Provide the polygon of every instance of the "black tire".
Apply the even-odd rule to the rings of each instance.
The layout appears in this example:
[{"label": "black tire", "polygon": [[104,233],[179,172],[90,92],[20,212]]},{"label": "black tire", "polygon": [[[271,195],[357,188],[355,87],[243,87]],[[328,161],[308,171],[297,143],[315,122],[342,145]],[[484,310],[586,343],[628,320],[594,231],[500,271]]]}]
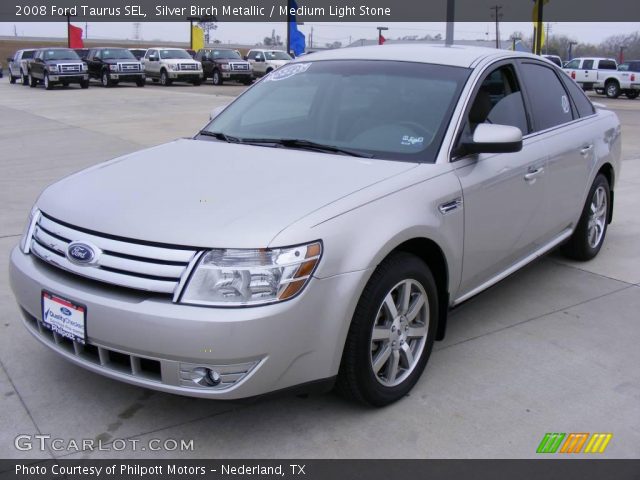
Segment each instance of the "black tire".
[{"label": "black tire", "polygon": [[627,98],[632,100],[637,98],[640,94],[640,91],[638,90],[630,90],[625,93],[625,94],[627,97]]},{"label": "black tire", "polygon": [[27,84],[31,87],[29,88],[34,88],[37,86],[38,82],[38,80],[34,78],[30,73],[29,76],[29,81]]},{"label": "black tire", "polygon": [[22,82],[23,86],[28,86],[30,82],[29,81],[29,76],[24,74],[22,70],[20,72],[22,78]]},{"label": "black tire", "polygon": [[113,84],[112,80],[111,80],[109,72],[107,70],[103,70],[101,73],[100,79],[101,85],[105,88],[110,88]]},{"label": "black tire", "polygon": [[265,75],[266,75],[270,74],[273,70],[274,69],[270,67],[266,69]]},{"label": "black tire", "polygon": [[221,74],[218,70],[214,70],[212,74],[212,81],[214,85],[219,86],[223,84],[223,79]]},{"label": "black tire", "polygon": [[14,77],[14,76],[10,74],[10,84],[15,84],[17,79],[17,77]]},{"label": "black tire", "polygon": [[145,79],[139,79],[135,81],[137,82],[136,83],[137,87],[145,87],[146,83]]},{"label": "black tire", "polygon": [[46,90],[52,90],[54,86],[52,82],[49,80],[49,76],[48,73],[45,72],[43,82]]},{"label": "black tire", "polygon": [[[598,174],[595,179],[589,192],[578,223],[574,232],[568,241],[562,247],[562,253],[568,258],[580,261],[585,261],[590,260],[596,256],[600,250],[604,242],[610,217],[610,204],[611,198],[609,180],[602,174]],[[592,206],[596,193],[601,187],[604,191],[604,197],[606,203],[604,207],[604,220],[601,230],[602,232],[597,243],[590,241],[590,224],[592,220]]]},{"label": "black tire", "polygon": [[163,69],[160,74],[160,84],[164,86],[169,86],[172,84],[172,80],[169,77],[167,71]]},{"label": "black tire", "polygon": [[614,98],[614,99],[619,97],[621,93],[619,84],[616,80],[611,80],[606,83],[605,88],[605,92],[607,97],[610,98]]},{"label": "black tire", "polygon": [[83,80],[81,81],[80,82],[80,87],[83,89],[88,89],[89,87],[89,80]]},{"label": "black tire", "polygon": [[[366,286],[358,302],[349,330],[344,349],[336,386],[337,391],[346,398],[377,407],[387,405],[404,397],[413,387],[418,380],[424,369],[431,353],[436,332],[439,306],[436,284],[430,269],[420,258],[406,252],[399,252],[391,255],[377,267]],[[428,328],[420,351],[411,369],[403,374],[405,378],[395,386],[386,386],[374,371],[372,356],[372,337],[374,326],[379,320],[379,316],[385,297],[393,291],[399,283],[407,280],[412,280],[421,286],[428,300],[428,307],[423,307],[428,313]],[[400,328],[390,335],[399,335]],[[394,331],[392,325],[390,332]]]}]

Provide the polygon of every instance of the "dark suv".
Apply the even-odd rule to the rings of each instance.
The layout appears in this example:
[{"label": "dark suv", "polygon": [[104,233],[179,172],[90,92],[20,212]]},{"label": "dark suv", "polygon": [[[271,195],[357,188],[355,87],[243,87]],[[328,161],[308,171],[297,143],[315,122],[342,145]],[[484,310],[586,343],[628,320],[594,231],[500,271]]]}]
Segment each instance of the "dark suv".
[{"label": "dark suv", "polygon": [[79,83],[81,88],[85,89],[89,87],[89,78],[86,65],[74,50],[67,48],[47,48],[45,49],[40,49],[35,52],[33,61],[29,65],[29,83],[31,88],[36,87],[41,81],[47,90],[51,90],[55,84],[61,84],[67,86],[72,83]]},{"label": "dark suv", "polygon": [[250,63],[242,59],[240,55],[237,51],[230,49],[206,48],[198,51],[194,59],[202,63],[204,75],[203,81],[211,77],[214,85],[221,85],[224,80],[233,80],[241,82],[247,85],[251,84],[253,80],[253,73]]},{"label": "dark suv", "polygon": [[112,48],[103,47],[91,49],[88,54],[87,59],[88,69],[90,78],[99,79],[104,87],[109,87],[117,84],[120,82],[135,82],[138,87],[144,87],[146,79],[142,65],[128,49],[122,48]]}]

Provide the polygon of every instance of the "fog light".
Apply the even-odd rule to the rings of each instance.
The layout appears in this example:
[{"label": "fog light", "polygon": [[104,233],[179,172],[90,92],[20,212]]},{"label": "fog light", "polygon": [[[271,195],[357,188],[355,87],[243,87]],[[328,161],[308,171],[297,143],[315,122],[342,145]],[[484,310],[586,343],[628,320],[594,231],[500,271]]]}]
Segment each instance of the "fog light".
[{"label": "fog light", "polygon": [[217,372],[205,367],[196,367],[191,372],[191,380],[198,385],[205,387],[211,387],[216,386],[220,383],[221,379],[220,374]]}]

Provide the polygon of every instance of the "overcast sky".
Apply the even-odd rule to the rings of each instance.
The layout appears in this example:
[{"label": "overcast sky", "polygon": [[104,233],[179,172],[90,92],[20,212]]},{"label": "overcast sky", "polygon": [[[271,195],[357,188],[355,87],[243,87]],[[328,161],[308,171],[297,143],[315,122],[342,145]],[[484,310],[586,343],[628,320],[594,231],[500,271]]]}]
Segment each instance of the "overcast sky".
[{"label": "overcast sky", "polygon": [[[308,37],[313,27],[314,46],[322,46],[327,43],[338,41],[345,45],[361,38],[377,39],[376,23],[317,23],[313,22],[300,26],[300,30]],[[640,30],[640,23],[623,22],[615,23],[575,23],[563,22],[550,24],[552,34],[565,34],[585,43],[598,43],[609,36],[622,33],[629,33]],[[286,23],[244,23],[228,22],[218,24],[217,30],[212,33],[212,38],[220,40],[224,43],[253,44],[260,42],[266,36],[270,36],[273,29],[283,38],[286,34]],[[65,22],[47,23],[26,23],[0,23],[0,35],[14,35],[14,25],[18,35],[33,36],[66,37],[66,26]],[[149,22],[141,24],[141,37],[145,40],[189,41],[189,30],[185,23],[157,23]],[[115,38],[132,39],[134,30],[133,23],[88,22],[88,39],[100,39]],[[386,23],[390,30],[384,34],[388,38],[394,38],[410,35],[445,34],[445,23]],[[466,23],[460,22],[455,25],[455,37],[461,39],[495,39],[495,24],[482,22]],[[527,36],[532,33],[532,24],[528,22],[502,22],[500,26],[501,38],[507,39],[513,31],[523,31]],[[86,28],[81,22],[78,26]]]}]

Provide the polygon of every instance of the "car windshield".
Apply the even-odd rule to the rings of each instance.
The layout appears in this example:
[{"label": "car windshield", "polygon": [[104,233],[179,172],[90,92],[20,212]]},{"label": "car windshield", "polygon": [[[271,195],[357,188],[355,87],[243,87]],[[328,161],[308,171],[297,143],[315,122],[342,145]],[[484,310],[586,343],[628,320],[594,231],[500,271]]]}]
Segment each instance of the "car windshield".
[{"label": "car windshield", "polygon": [[207,51],[207,56],[211,57],[215,59],[241,59],[240,55],[236,51],[230,50],[213,50],[208,52]]},{"label": "car windshield", "polygon": [[189,53],[184,50],[176,49],[166,49],[164,50],[159,50],[160,54],[160,58],[165,59],[192,59]]},{"label": "car windshield", "polygon": [[124,49],[106,49],[102,51],[102,59],[135,59],[134,55],[128,50]]},{"label": "car windshield", "polygon": [[43,55],[44,60],[80,60],[80,58],[75,51],[71,50],[46,50]]},{"label": "car windshield", "polygon": [[22,59],[28,59],[33,58],[35,51],[36,50],[27,50],[22,52]]},{"label": "car windshield", "polygon": [[466,68],[400,61],[342,61],[338,60],[288,64],[272,73],[241,96],[204,128],[202,136],[230,141],[261,144],[286,148],[304,148],[300,140],[310,149],[325,146],[368,157],[419,162],[434,162],[451,115],[470,70]]},{"label": "car windshield", "polygon": [[267,60],[291,60],[291,58],[286,52],[280,51],[268,51],[264,53]]}]

